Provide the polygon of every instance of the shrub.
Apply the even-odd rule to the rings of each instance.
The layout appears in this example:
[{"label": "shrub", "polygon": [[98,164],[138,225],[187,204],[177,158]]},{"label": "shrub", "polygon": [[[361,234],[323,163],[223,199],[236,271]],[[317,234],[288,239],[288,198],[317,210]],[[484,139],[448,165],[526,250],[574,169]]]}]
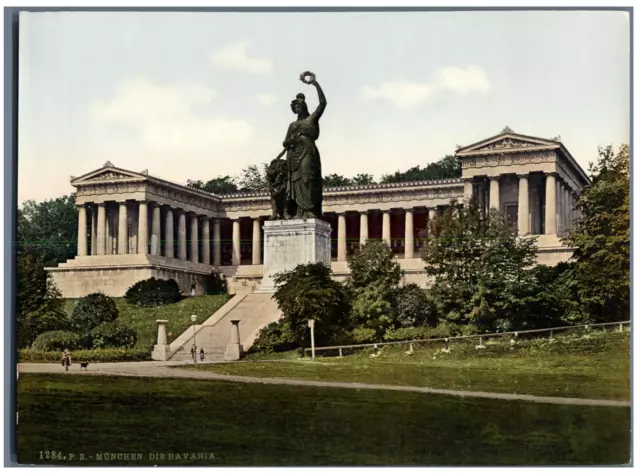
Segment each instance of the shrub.
[{"label": "shrub", "polygon": [[350,332],[351,340],[355,343],[368,343],[376,341],[376,332],[374,329],[363,327],[357,327]]},{"label": "shrub", "polygon": [[274,322],[261,329],[259,334],[251,349],[251,352],[269,353],[274,352],[284,352],[292,350],[300,346],[298,338],[291,329],[288,322]]},{"label": "shrub", "polygon": [[136,332],[131,328],[121,325],[116,321],[110,321],[99,325],[91,331],[92,347],[96,349],[121,348],[131,348],[135,345],[137,338]]},{"label": "shrub", "polygon": [[87,337],[84,337],[74,332],[57,330],[45,332],[36,337],[36,338],[32,345],[32,349],[39,351],[62,351],[65,349],[74,350],[88,347],[90,343]]},{"label": "shrub", "polygon": [[403,275],[403,272],[389,245],[385,241],[368,240],[352,257],[349,261],[350,275],[347,280],[350,288],[363,288],[372,284],[378,284],[390,290],[396,289]]},{"label": "shrub", "polygon": [[436,338],[441,338],[466,335],[472,335],[477,333],[477,329],[473,326],[469,325],[465,326],[456,325],[451,323],[444,323],[434,327],[425,326],[413,327],[406,327],[395,329],[388,329],[384,335],[385,341],[403,341],[420,340]]},{"label": "shrub", "polygon": [[[78,350],[71,353],[72,361],[101,362],[118,362],[151,360],[151,356],[150,351],[146,350],[132,349],[95,349],[93,350]],[[18,350],[18,362],[24,363],[29,362],[53,362],[60,363],[61,352],[42,351],[31,349]]]},{"label": "shrub", "polygon": [[217,271],[213,271],[207,278],[205,282],[205,294],[209,295],[228,294],[228,289],[227,280],[225,276]]},{"label": "shrub", "polygon": [[425,291],[415,284],[409,284],[400,288],[397,293],[395,299],[395,308],[394,308],[396,323],[401,327],[409,327],[422,326],[428,323],[435,326],[435,315]]},{"label": "shrub", "polygon": [[95,327],[104,322],[114,321],[118,316],[118,310],[114,299],[109,297],[102,293],[92,293],[80,299],[74,307],[71,316],[71,324],[73,329],[80,334],[87,334]]},{"label": "shrub", "polygon": [[130,287],[125,294],[124,298],[129,304],[144,307],[151,307],[164,305],[174,303],[180,301],[182,297],[178,283],[172,279],[166,280],[153,277],[148,279],[139,281]]},{"label": "shrub", "polygon": [[387,328],[393,324],[393,314],[392,303],[393,295],[386,286],[379,282],[370,284],[365,287],[354,290],[354,298],[352,302],[351,315],[352,320],[355,325],[369,328],[374,330],[378,336],[382,336]]}]

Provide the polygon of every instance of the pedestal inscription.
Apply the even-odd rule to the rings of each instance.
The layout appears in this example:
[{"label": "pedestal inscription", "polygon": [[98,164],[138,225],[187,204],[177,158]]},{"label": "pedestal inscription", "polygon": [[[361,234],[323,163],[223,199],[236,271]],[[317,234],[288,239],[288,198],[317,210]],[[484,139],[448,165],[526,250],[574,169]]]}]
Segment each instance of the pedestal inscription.
[{"label": "pedestal inscription", "polygon": [[298,219],[266,221],[264,225],[264,272],[260,291],[271,292],[275,291],[273,276],[279,272],[291,270],[301,264],[321,262],[330,267],[331,262],[331,246],[330,242],[331,232],[330,224],[319,219],[312,218],[308,219]]}]

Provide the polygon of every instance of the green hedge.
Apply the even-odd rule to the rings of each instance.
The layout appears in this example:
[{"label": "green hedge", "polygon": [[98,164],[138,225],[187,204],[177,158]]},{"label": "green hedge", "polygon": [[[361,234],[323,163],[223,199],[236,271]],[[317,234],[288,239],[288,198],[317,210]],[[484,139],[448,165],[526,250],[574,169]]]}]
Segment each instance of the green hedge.
[{"label": "green hedge", "polygon": [[182,299],[181,291],[177,282],[172,279],[167,280],[151,277],[149,279],[138,281],[127,290],[124,296],[125,301],[132,305],[143,307],[153,307],[176,303]]},{"label": "green hedge", "polygon": [[48,331],[37,336],[32,346],[33,350],[44,351],[63,351],[64,349],[73,350],[90,347],[90,339],[74,332],[57,330],[59,331]]},{"label": "green hedge", "polygon": [[[97,349],[93,350],[85,350],[71,351],[72,363],[87,362],[123,362],[152,360],[150,351],[146,350],[132,349]],[[26,349],[18,351],[18,362],[51,362],[60,363],[61,359],[61,352],[47,352],[30,349]]]}]

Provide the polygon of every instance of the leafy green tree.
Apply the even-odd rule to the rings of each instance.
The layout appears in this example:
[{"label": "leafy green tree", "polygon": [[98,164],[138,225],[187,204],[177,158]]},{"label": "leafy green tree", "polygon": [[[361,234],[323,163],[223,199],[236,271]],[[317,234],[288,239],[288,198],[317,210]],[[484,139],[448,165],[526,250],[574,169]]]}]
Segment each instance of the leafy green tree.
[{"label": "leafy green tree", "polygon": [[381,337],[387,329],[393,325],[394,319],[392,304],[393,296],[393,291],[386,287],[382,281],[376,281],[364,287],[358,288],[354,291],[354,295],[352,303],[351,314],[352,324],[355,326],[374,330],[377,337]]},{"label": "leafy green tree", "polygon": [[334,174],[329,174],[323,177],[323,183],[324,187],[336,187],[349,186],[353,184],[352,180],[341,175],[333,173]]},{"label": "leafy green tree", "polygon": [[361,173],[356,175],[356,176],[352,178],[352,184],[357,185],[366,185],[375,184],[375,181],[373,175],[368,174],[364,173]]},{"label": "leafy green tree", "polygon": [[431,307],[431,303],[428,298],[426,292],[416,284],[410,284],[400,287],[396,295],[394,305],[395,320],[397,325],[401,327],[409,327],[422,326],[428,324],[434,327],[437,323],[437,319],[435,314]]},{"label": "leafy green tree", "polygon": [[17,255],[17,325],[18,347],[26,347],[32,344],[38,335],[48,331],[68,329],[69,321],[64,311],[64,303],[58,290],[55,286],[50,276],[44,269],[43,256],[33,251],[20,250]]},{"label": "leafy green tree", "polygon": [[426,167],[415,166],[403,172],[397,171],[392,174],[383,175],[381,179],[381,183],[409,182],[414,181],[437,180],[453,178],[460,178],[462,171],[459,159],[454,155],[448,155],[438,161],[433,163],[429,163]]},{"label": "leafy green tree", "polygon": [[589,170],[592,184],[583,191],[577,202],[577,207],[581,212],[581,219],[576,223],[575,230],[563,241],[576,249],[573,256],[575,263],[573,274],[578,286],[578,296],[585,311],[594,322],[604,322],[628,319],[630,315],[630,150],[628,145],[622,145],[616,153],[611,145],[598,150],[599,156],[596,162],[591,164]]},{"label": "leafy green tree", "polygon": [[233,177],[226,175],[228,176],[221,176],[205,182],[198,180],[187,180],[187,186],[200,190],[219,195],[228,194],[232,194],[238,192],[238,187]]},{"label": "leafy green tree", "polygon": [[320,262],[311,264],[299,265],[292,270],[276,274],[274,281],[277,287],[274,297],[283,315],[283,319],[289,326],[300,346],[308,344],[309,340],[308,319],[316,319],[315,332],[317,343],[328,342],[340,327],[344,327],[349,310],[349,304],[346,292],[342,284],[331,279],[331,269]]},{"label": "leafy green tree", "polygon": [[348,263],[350,270],[350,275],[347,280],[349,286],[354,289],[363,288],[371,284],[378,283],[389,290],[393,290],[397,288],[402,278],[403,273],[389,245],[385,241],[369,240],[357,250],[351,258]]},{"label": "leafy green tree", "polygon": [[114,321],[118,318],[119,313],[114,299],[102,293],[96,292],[79,299],[73,309],[71,317],[71,327],[79,334],[86,335],[94,328],[103,323]]},{"label": "leafy green tree", "polygon": [[75,194],[71,194],[41,202],[30,200],[24,202],[22,208],[18,214],[18,245],[20,249],[34,251],[42,255],[43,259],[43,265],[47,267],[56,265],[74,257],[77,251],[78,214],[75,204]]},{"label": "leafy green tree", "polygon": [[239,192],[257,192],[268,191],[269,187],[266,175],[268,164],[264,163],[260,168],[254,164],[242,170],[242,176],[237,179],[239,186]]},{"label": "leafy green tree", "polygon": [[452,205],[442,216],[438,216],[432,226],[434,237],[427,240],[422,254],[427,274],[436,278],[432,291],[438,300],[441,316],[447,321],[458,324],[473,324],[479,328],[488,330],[505,329],[511,326],[513,316],[523,309],[526,302],[523,298],[529,288],[535,284],[535,277],[531,269],[536,264],[536,239],[516,237],[503,216],[497,210],[491,210],[485,219],[474,200],[467,205]]}]

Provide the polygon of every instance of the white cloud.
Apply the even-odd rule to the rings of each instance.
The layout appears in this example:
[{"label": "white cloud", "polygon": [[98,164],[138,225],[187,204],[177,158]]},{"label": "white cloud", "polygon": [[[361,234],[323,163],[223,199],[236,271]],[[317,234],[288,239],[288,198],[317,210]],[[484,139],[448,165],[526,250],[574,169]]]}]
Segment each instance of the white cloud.
[{"label": "white cloud", "polygon": [[212,118],[197,114],[191,109],[195,106],[205,105],[211,102],[217,95],[215,91],[201,86],[178,87],[157,85],[145,78],[137,78],[124,81],[118,85],[115,95],[112,100],[106,102],[94,101],[90,108],[90,115],[92,119],[100,121],[117,121],[129,124],[140,132],[143,143],[147,148],[164,151],[196,151],[211,150],[214,146],[231,145],[248,142],[252,134],[252,129],[245,120],[220,117]]},{"label": "white cloud", "polygon": [[490,84],[487,75],[483,69],[471,66],[466,68],[454,67],[440,67],[437,72],[437,80],[427,83],[414,82],[403,79],[383,83],[377,87],[365,85],[361,90],[362,99],[385,99],[391,101],[399,108],[409,108],[421,105],[443,91],[450,91],[461,95],[471,92],[485,92],[489,90]]},{"label": "white cloud", "polygon": [[257,97],[258,101],[262,104],[266,106],[270,106],[274,104],[277,100],[277,97],[273,94],[267,93],[263,93],[265,94],[258,94]]},{"label": "white cloud", "polygon": [[214,63],[229,69],[245,71],[255,74],[269,74],[273,68],[273,62],[268,59],[260,59],[251,57],[247,54],[247,50],[250,44],[248,41],[241,41],[226,46],[212,53],[211,58]]}]

